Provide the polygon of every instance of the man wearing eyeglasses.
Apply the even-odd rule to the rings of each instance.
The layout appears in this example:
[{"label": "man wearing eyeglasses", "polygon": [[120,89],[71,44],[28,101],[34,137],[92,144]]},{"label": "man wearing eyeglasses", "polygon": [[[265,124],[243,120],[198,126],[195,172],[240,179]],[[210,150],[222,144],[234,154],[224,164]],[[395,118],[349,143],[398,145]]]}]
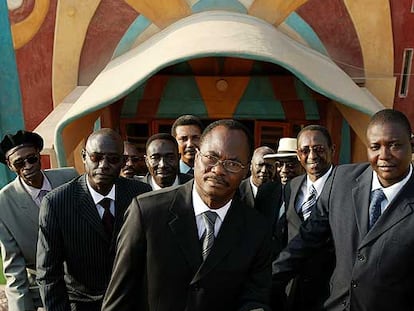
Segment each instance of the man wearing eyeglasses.
[{"label": "man wearing eyeglasses", "polygon": [[[330,135],[328,131],[325,127],[318,125],[308,125],[301,130],[297,136],[297,157],[306,172],[306,174],[293,178],[285,187],[285,200],[287,229],[288,241],[292,240],[298,233],[301,224],[309,218],[326,182],[332,171],[333,167],[332,161],[335,149]],[[335,261],[333,247],[329,243],[326,248],[321,250],[318,254],[303,266],[302,273],[295,278],[289,285],[287,289],[288,298],[287,301],[287,310],[294,311],[305,311],[321,310],[324,302],[329,294],[329,279],[333,269]]]},{"label": "man wearing eyeglasses", "polygon": [[41,170],[40,152],[43,147],[43,139],[36,133],[23,130],[19,130],[14,134],[5,135],[0,144],[0,162],[7,166],[12,171],[17,174],[17,178],[0,190],[0,242],[4,273],[7,282],[5,290],[8,302],[8,310],[12,311],[35,310],[42,305],[38,288],[35,281],[36,275],[36,248],[38,228],[39,207],[45,193],[77,176],[77,172],[72,168],[66,168],[46,170]]},{"label": "man wearing eyeglasses", "polygon": [[123,221],[124,212],[134,196],[152,190],[148,185],[137,180],[118,177],[121,169],[125,163],[125,159],[123,155],[123,143],[121,137],[113,129],[105,128],[94,132],[88,138],[85,147],[82,151],[82,159],[86,173],[46,196],[40,208],[39,225],[39,235],[37,251],[37,260],[38,280],[42,297],[46,310],[78,310],[97,311],[101,309],[102,300],[111,274],[117,236]]},{"label": "man wearing eyeglasses", "polygon": [[120,232],[112,277],[106,293],[102,310],[147,310],[151,311],[182,310],[213,311],[236,310],[269,310],[268,305],[270,294],[270,231],[263,216],[253,209],[243,204],[237,194],[240,183],[246,176],[252,149],[252,138],[247,129],[235,120],[219,120],[209,125],[201,136],[200,147],[195,156],[194,181],[166,190],[155,191],[138,197],[133,200],[125,215],[125,222]]},{"label": "man wearing eyeglasses", "polygon": [[150,185],[154,191],[167,187],[180,185],[192,179],[193,177],[187,174],[179,173],[179,158],[177,141],[174,137],[166,133],[159,133],[152,136],[147,140],[146,147],[145,163],[146,163],[148,170],[148,174],[140,179],[142,181]]},{"label": "man wearing eyeglasses", "polygon": [[140,153],[136,145],[130,142],[126,141],[125,140],[124,145],[125,166],[121,169],[120,176],[127,178],[133,178],[139,176],[144,176],[147,172],[147,168],[145,162],[144,154]]}]

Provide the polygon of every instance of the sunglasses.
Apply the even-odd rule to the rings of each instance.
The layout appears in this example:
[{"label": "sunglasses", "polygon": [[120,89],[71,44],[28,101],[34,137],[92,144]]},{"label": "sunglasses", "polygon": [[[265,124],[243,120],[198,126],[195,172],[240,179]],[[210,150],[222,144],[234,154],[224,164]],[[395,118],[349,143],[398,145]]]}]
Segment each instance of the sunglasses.
[{"label": "sunglasses", "polygon": [[26,162],[29,164],[34,164],[38,162],[39,160],[39,155],[34,154],[27,156],[28,157],[18,159],[11,164],[17,169],[20,169],[24,167]]},{"label": "sunglasses", "polygon": [[300,148],[297,150],[298,152],[301,156],[305,156],[309,155],[311,151],[312,151],[318,154],[318,155],[322,155],[326,150],[326,148],[322,145],[316,145],[311,147],[307,146]]},{"label": "sunglasses", "polygon": [[108,154],[92,152],[90,154],[85,148],[84,151],[88,156],[91,161],[95,163],[98,163],[101,162],[105,157],[109,164],[118,164],[122,161],[124,160],[124,156],[116,154]]}]

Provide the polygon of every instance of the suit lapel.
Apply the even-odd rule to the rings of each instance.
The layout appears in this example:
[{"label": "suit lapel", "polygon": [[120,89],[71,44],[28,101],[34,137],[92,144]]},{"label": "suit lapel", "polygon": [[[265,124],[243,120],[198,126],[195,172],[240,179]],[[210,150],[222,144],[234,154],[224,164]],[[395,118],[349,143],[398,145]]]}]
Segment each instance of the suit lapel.
[{"label": "suit lapel", "polygon": [[414,191],[414,175],[412,175],[408,182],[401,190],[390,204],[378,220],[370,231],[369,231],[360,244],[360,247],[362,247],[374,240],[406,217],[413,213],[414,205],[414,199],[413,195]]},{"label": "suit lapel", "polygon": [[207,258],[202,264],[191,282],[193,284],[202,278],[218,265],[220,262],[235,246],[240,244],[240,240],[243,235],[243,224],[244,226],[243,213],[239,209],[244,207],[236,195],[235,196],[225,218],[225,219],[215,240],[212,248]]},{"label": "suit lapel", "polygon": [[22,214],[23,214],[32,221],[34,225],[38,226],[39,208],[33,200],[22,184],[22,182],[18,176],[12,183],[16,196],[12,199],[18,198],[16,205],[19,209]]},{"label": "suit lapel", "polygon": [[182,186],[177,192],[176,196],[173,200],[170,208],[171,218],[169,225],[171,230],[175,236],[178,243],[189,265],[194,273],[196,272],[202,262],[201,249],[195,217],[194,210],[192,206],[192,193],[193,181]]},{"label": "suit lapel", "polygon": [[80,216],[84,218],[91,226],[104,240],[109,241],[109,238],[105,232],[103,227],[102,222],[92,198],[87,187],[86,180],[86,173],[78,179],[78,186],[74,198],[79,201],[75,206]]},{"label": "suit lapel", "polygon": [[301,185],[305,182],[307,175],[305,174],[300,178],[292,180],[291,185],[291,193],[294,196],[289,199],[289,205],[286,214],[289,219],[289,220],[295,227],[299,227],[301,225],[302,221],[296,210],[296,204],[300,190]]},{"label": "suit lapel", "polygon": [[254,207],[255,200],[253,195],[253,191],[251,187],[250,180],[250,178],[248,178],[244,180],[243,181],[240,188],[241,192],[241,197],[242,201],[246,202],[247,205],[251,207]]},{"label": "suit lapel", "polygon": [[362,241],[366,235],[368,231],[369,215],[369,202],[371,189],[372,177],[372,170],[369,166],[361,175],[357,180],[356,186],[352,189],[352,193],[353,207],[357,225],[359,233],[359,241]]}]

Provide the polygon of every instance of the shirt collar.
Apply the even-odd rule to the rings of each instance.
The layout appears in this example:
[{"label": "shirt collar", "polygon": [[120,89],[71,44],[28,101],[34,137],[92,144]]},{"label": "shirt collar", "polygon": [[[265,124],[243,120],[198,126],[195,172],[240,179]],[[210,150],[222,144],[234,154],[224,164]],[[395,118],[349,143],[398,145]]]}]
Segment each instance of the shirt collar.
[{"label": "shirt collar", "polygon": [[405,178],[398,182],[390,186],[385,188],[380,184],[377,173],[373,170],[373,175],[371,188],[371,192],[378,189],[382,189],[386,197],[388,202],[391,202],[398,193],[408,181],[410,178],[412,174],[413,170],[412,165],[410,165],[409,170],[409,172]]},{"label": "shirt collar", "polygon": [[179,168],[181,173],[186,173],[193,168],[191,167],[184,162],[180,159],[179,164]]},{"label": "shirt collar", "polygon": [[49,181],[43,171],[41,171],[41,172],[43,176],[43,181],[41,189],[40,187],[39,189],[26,184],[22,179],[20,179],[23,186],[27,192],[28,192],[34,202],[36,200],[41,190],[51,191],[52,189],[51,185]]},{"label": "shirt collar", "polygon": [[310,187],[313,185],[315,189],[317,192],[317,196],[318,198],[323,189],[324,185],[326,181],[330,175],[333,169],[333,168],[332,164],[329,169],[324,175],[320,177],[314,182],[311,181],[308,175],[307,176],[307,193],[309,193]]},{"label": "shirt collar", "polygon": [[109,193],[105,196],[95,191],[91,186],[88,179],[88,176],[86,175],[87,186],[89,191],[91,195],[95,205],[99,203],[102,199],[107,198],[111,199],[111,200],[115,201],[115,183],[112,187]]},{"label": "shirt collar", "polygon": [[[152,189],[155,190],[157,190],[164,189],[158,185],[153,177],[152,175],[150,181]],[[171,187],[176,186],[180,185],[179,184],[178,174],[175,179],[173,185],[172,183]]]},{"label": "shirt collar", "polygon": [[217,213],[219,218],[223,222],[226,215],[231,205],[232,201],[232,199],[223,206],[217,209],[210,209],[202,200],[196,189],[195,184],[193,185],[192,196],[193,205],[195,216],[201,215],[203,213],[207,211],[213,211]]},{"label": "shirt collar", "polygon": [[250,184],[252,188],[253,196],[256,197],[258,190],[258,188],[253,182],[252,176],[250,176],[249,179]]}]

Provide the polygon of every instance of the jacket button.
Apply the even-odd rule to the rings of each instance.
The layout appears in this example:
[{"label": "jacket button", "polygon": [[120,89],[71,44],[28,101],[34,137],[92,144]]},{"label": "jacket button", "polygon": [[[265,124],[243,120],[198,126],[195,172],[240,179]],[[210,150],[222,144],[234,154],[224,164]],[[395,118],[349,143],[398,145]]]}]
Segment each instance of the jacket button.
[{"label": "jacket button", "polygon": [[351,283],[351,287],[353,288],[357,288],[358,286],[358,282],[354,280],[352,280]]},{"label": "jacket button", "polygon": [[198,291],[200,289],[199,284],[200,283],[195,283],[193,286],[193,291]]},{"label": "jacket button", "polygon": [[365,259],[366,259],[364,255],[359,253],[357,256],[357,259],[360,261],[365,261]]},{"label": "jacket button", "polygon": [[345,299],[342,303],[343,306],[345,307],[347,305],[347,301]]}]

